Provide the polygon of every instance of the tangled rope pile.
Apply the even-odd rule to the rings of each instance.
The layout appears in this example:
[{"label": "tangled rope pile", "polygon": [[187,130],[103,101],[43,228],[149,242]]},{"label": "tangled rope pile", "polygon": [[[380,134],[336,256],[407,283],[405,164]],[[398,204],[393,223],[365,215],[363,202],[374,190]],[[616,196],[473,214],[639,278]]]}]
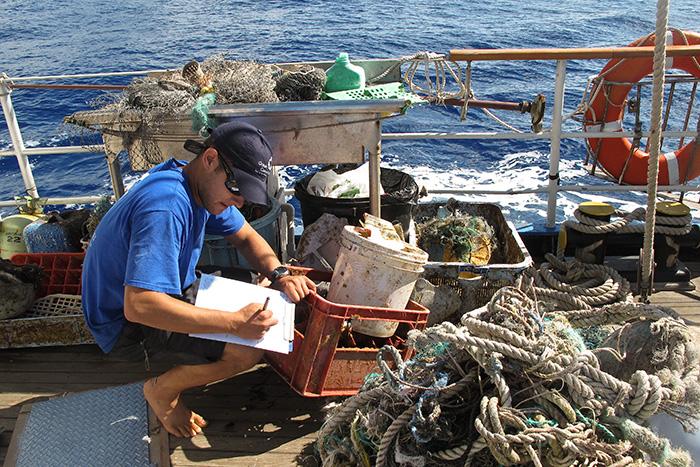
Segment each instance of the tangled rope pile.
[{"label": "tangled rope pile", "polygon": [[[521,277],[516,286],[500,289],[485,308],[464,314],[459,325],[446,322],[422,331],[412,331],[408,337],[419,353],[411,360],[404,362],[396,350],[387,346],[376,356],[381,373],[369,375],[361,391],[334,409],[320,431],[317,446],[323,465],[487,465],[643,465],[644,460],[665,465],[690,465],[690,457],[644,426],[645,419],[663,410],[690,429],[700,413],[700,358],[687,328],[669,308],[630,303],[627,282],[611,276],[603,281],[612,290],[605,305],[591,298],[563,299],[565,293],[545,287],[553,277],[566,277],[566,271],[580,270],[579,283],[601,280],[603,270],[577,265],[555,263]],[[654,363],[635,368],[640,358],[624,345],[640,334],[630,327],[646,324],[647,333],[643,337],[654,353]],[[588,337],[598,334],[594,344]]]},{"label": "tangled rope pile", "polygon": [[620,302],[629,302],[632,298],[630,292],[630,283],[612,268],[602,265],[584,263],[574,259],[566,261],[551,254],[545,254],[546,262],[542,263],[536,274],[528,274],[533,277],[535,286],[534,293],[541,299],[546,300],[540,305],[549,311],[562,310],[587,309],[598,306]]}]

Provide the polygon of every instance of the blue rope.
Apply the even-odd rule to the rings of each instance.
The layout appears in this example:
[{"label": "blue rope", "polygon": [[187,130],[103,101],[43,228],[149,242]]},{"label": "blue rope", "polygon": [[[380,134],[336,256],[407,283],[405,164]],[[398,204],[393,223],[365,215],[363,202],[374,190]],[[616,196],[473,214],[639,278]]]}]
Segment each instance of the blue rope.
[{"label": "blue rope", "polygon": [[[447,373],[443,372],[439,372],[436,379],[431,386],[431,388],[422,393],[416,404],[416,410],[409,425],[413,436],[417,443],[426,443],[432,440],[435,430],[430,427],[425,426],[428,422],[423,414],[423,405],[427,403],[431,403],[437,399],[441,389],[445,387],[449,379]],[[426,437],[420,432],[427,433]]]},{"label": "blue rope", "polygon": [[555,420],[553,420],[537,421],[528,417],[528,418],[525,419],[525,424],[530,427],[541,428],[539,427],[548,426],[554,427],[559,425],[558,424]]},{"label": "blue rope", "polygon": [[531,311],[527,311],[529,317],[530,316],[537,325],[539,329],[539,331],[541,334],[544,330],[544,324],[541,318],[535,313]]},{"label": "blue rope", "polygon": [[585,417],[578,409],[574,409],[578,420],[583,422],[590,426],[594,427],[602,432],[604,438],[610,443],[615,444],[619,442],[618,438],[606,427],[598,422],[592,419]]}]

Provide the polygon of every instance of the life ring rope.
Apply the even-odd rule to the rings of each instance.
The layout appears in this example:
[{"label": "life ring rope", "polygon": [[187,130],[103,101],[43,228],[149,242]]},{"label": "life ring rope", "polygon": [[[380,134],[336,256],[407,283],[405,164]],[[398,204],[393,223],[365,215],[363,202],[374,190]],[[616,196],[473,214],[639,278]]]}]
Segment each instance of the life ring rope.
[{"label": "life ring rope", "polygon": [[[649,74],[652,68],[652,58],[616,58],[609,61],[597,76],[589,82],[590,94],[581,109],[584,131],[622,131],[628,97],[630,90]],[[599,138],[589,137],[586,141],[589,152],[594,158],[594,163],[619,182],[638,185],[646,185],[649,154],[637,146],[636,141],[632,142],[626,137],[616,138]],[[700,157],[695,157],[697,138],[675,151],[663,154],[659,159],[659,170],[658,179],[660,184],[678,184],[700,176]],[[694,56],[667,57],[665,67],[681,70],[700,80],[700,55]],[[665,39],[668,45],[700,45],[700,34],[671,28],[667,32]],[[655,37],[653,33],[634,41],[628,46],[635,47],[653,45]]]}]

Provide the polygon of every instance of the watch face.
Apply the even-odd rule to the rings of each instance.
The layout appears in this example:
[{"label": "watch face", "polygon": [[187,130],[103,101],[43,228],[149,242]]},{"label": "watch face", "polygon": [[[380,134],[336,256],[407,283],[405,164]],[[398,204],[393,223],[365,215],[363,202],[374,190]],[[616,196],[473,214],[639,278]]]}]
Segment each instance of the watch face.
[{"label": "watch face", "polygon": [[273,270],[270,276],[270,280],[273,282],[280,278],[290,274],[289,269],[284,266],[279,266]]}]

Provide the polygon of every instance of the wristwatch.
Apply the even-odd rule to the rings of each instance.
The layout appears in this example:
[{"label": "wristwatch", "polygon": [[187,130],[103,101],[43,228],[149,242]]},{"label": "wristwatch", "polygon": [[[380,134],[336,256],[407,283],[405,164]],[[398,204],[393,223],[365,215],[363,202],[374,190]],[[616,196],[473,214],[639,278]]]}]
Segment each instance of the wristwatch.
[{"label": "wristwatch", "polygon": [[271,283],[274,283],[281,278],[290,275],[290,272],[288,268],[284,266],[279,266],[272,270],[268,277]]}]

